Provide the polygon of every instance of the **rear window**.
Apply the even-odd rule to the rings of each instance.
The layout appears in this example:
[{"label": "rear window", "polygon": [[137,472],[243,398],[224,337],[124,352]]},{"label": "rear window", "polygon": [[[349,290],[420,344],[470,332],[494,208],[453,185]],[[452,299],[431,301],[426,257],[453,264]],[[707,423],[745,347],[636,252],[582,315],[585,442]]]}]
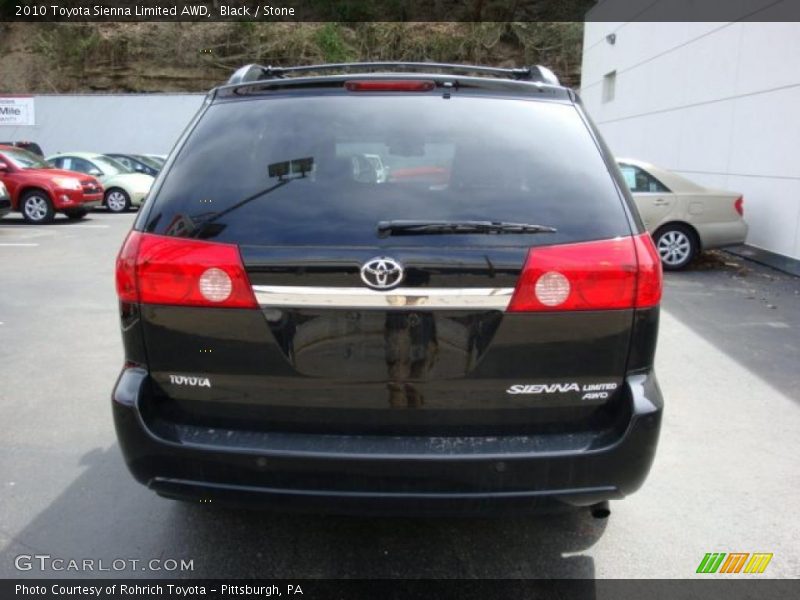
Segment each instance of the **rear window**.
[{"label": "rear window", "polygon": [[226,101],[211,106],[191,134],[153,198],[145,229],[155,233],[258,245],[376,245],[378,221],[398,219],[429,220],[490,220],[534,223],[558,228],[557,235],[433,235],[391,238],[392,245],[431,243],[453,245],[488,244],[505,245],[546,243],[606,238],[630,233],[622,204],[609,172],[582,119],[572,105],[554,102],[455,95],[447,100],[440,95],[337,95],[287,96]]}]

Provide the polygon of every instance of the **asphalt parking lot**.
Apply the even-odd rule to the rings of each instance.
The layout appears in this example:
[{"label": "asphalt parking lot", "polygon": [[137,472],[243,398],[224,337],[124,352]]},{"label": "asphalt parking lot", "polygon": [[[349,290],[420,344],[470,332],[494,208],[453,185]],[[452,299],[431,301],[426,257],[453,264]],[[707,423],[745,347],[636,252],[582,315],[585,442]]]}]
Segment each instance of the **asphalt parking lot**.
[{"label": "asphalt parking lot", "polygon": [[[77,224],[60,217],[50,226],[28,226],[15,214],[0,221],[0,487],[0,577],[84,576],[315,577],[504,578],[555,577],[691,577],[706,552],[773,552],[765,577],[800,577],[800,555],[796,521],[800,468],[800,280],[723,253],[709,254],[690,271],[667,274],[657,368],[667,406],[659,450],[650,478],[636,495],[612,505],[608,521],[594,520],[586,513],[554,516],[474,520],[458,519],[353,518],[279,514],[183,504],[160,498],[133,481],[125,468],[114,435],[109,404],[110,391],[122,362],[113,277],[114,257],[135,216],[96,212]],[[143,572],[139,570],[99,573],[17,571],[14,558],[22,554],[42,554],[68,559],[192,559],[194,572]]]}]

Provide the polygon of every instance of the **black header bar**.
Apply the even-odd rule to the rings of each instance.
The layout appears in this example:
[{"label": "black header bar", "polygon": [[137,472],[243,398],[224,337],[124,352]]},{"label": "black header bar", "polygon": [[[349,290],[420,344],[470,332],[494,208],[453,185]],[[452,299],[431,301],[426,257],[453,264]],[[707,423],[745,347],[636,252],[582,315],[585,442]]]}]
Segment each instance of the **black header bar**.
[{"label": "black header bar", "polygon": [[461,579],[439,580],[332,580],[328,579],[306,580],[219,580],[165,579],[161,580],[131,579],[76,579],[0,580],[0,597],[4,600],[30,599],[45,600],[237,600],[280,599],[305,600],[415,600],[420,599],[453,600],[593,600],[597,599],[620,600],[698,600],[781,600],[800,597],[800,581],[736,577],[724,578],[711,575],[704,578],[677,580],[596,580],[586,579],[564,580],[467,580]]},{"label": "black header bar", "polygon": [[130,2],[119,0],[0,0],[0,21],[58,22],[123,21],[177,21],[210,22],[216,21],[283,22],[367,22],[371,21],[430,22],[499,22],[656,21],[800,21],[800,3],[795,0],[741,0],[731,1],[709,0],[366,0],[207,0],[187,1],[165,0],[141,0]]}]

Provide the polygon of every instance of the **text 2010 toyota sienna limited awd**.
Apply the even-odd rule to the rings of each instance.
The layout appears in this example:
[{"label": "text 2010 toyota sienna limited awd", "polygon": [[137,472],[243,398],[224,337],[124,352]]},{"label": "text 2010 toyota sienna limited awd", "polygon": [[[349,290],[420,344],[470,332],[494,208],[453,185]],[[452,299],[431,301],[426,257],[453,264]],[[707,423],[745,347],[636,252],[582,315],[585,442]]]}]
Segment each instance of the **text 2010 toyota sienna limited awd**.
[{"label": "text 2010 toyota sienna limited awd", "polygon": [[653,369],[661,288],[660,261],[610,153],[574,95],[544,68],[514,69],[375,63],[279,69],[251,66],[239,70],[226,85],[213,90],[167,162],[120,253],[116,272],[126,361],[113,393],[114,418],[121,448],[134,477],[165,497],[240,501],[327,511],[464,513],[596,505],[634,492],[642,483],[654,458],[663,402]]}]

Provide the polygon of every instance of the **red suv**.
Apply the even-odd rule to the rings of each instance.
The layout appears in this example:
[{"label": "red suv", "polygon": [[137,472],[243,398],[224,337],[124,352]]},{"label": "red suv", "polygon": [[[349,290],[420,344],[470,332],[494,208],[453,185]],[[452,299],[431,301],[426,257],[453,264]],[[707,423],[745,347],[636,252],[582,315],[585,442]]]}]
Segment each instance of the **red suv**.
[{"label": "red suv", "polygon": [[0,145],[0,179],[7,189],[11,199],[12,210],[20,211],[27,222],[39,224],[52,221],[56,212],[63,212],[69,219],[79,219],[85,216],[90,209],[101,204],[103,197],[104,189],[96,178],[83,174],[54,168],[38,156],[19,148]]}]

